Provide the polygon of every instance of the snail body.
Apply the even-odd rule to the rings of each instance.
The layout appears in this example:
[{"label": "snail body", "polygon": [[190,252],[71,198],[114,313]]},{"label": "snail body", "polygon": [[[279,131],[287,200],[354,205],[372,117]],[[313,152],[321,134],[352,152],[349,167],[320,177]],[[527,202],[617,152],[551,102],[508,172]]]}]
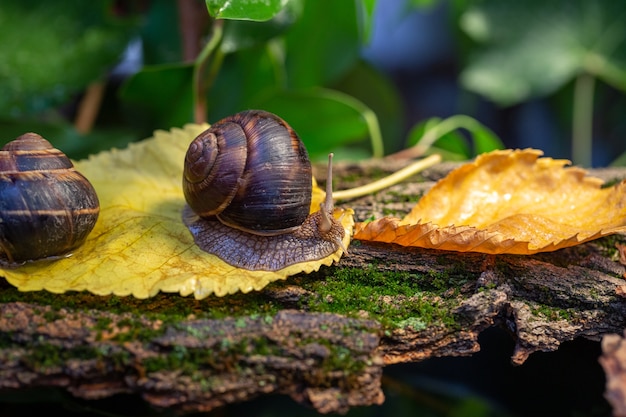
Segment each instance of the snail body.
[{"label": "snail body", "polygon": [[15,264],[37,259],[50,257],[67,253],[81,245],[93,228],[99,215],[99,202],[94,188],[84,176],[75,170],[71,161],[60,151],[36,133],[26,133],[5,145],[0,151],[0,262],[7,264]]},{"label": "snail body", "polygon": [[221,120],[202,133],[191,143],[186,155],[183,179],[183,190],[188,205],[183,214],[183,219],[199,247],[232,265],[250,270],[278,270],[293,264],[323,258],[343,247],[344,227],[333,216],[330,164],[326,200],[317,212],[310,214],[312,187],[312,170],[306,149],[296,133],[287,123],[275,115],[264,111],[252,110],[239,113]]}]

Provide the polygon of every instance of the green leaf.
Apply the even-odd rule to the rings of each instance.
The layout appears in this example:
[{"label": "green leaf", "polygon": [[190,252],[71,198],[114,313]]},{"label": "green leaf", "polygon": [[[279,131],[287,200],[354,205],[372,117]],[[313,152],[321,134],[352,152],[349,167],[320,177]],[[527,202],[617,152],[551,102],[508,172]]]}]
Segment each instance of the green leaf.
[{"label": "green leaf", "polygon": [[[437,153],[441,154],[443,159],[448,160],[465,160],[471,158],[471,150],[467,142],[463,136],[456,131],[451,131],[446,133],[434,142],[426,153],[429,154]],[[441,122],[440,118],[435,117],[420,122],[413,126],[407,137],[407,146],[413,146],[418,144],[426,132],[433,128]]]},{"label": "green leaf", "polygon": [[380,122],[380,129],[385,145],[385,153],[391,153],[398,150],[404,146],[404,113],[400,96],[393,83],[382,73],[364,61],[358,61],[345,76],[336,83],[332,87],[357,99],[374,112]]},{"label": "green leaf", "polygon": [[611,0],[588,1],[584,0],[556,0],[552,1],[530,0],[523,2],[508,0],[487,0],[470,7],[460,18],[461,27],[479,46],[460,77],[461,83],[468,89],[481,94],[502,105],[510,105],[536,97],[544,96],[553,92],[572,80],[579,72],[587,72],[618,88],[626,90],[626,27],[622,24],[626,16],[626,2],[618,2]]},{"label": "green leaf", "polygon": [[623,153],[613,161],[610,164],[610,166],[615,167],[626,167],[626,152],[624,153]]},{"label": "green leaf", "polygon": [[[446,119],[434,118],[428,119],[415,125],[408,134],[408,146],[422,146],[426,154],[441,153],[445,159],[458,160],[465,160],[482,153],[504,148],[503,143],[492,131],[475,119],[465,115],[455,115]],[[465,137],[457,132],[458,129],[465,129],[469,133],[473,146],[471,150]]]},{"label": "green leaf", "polygon": [[281,11],[286,2],[285,0],[267,0],[263,1],[253,0],[205,0],[209,14],[216,19],[232,19],[245,20],[262,21],[269,20]]},{"label": "green leaf", "polygon": [[220,71],[208,94],[208,121],[213,122],[242,110],[256,106],[257,97],[263,96],[282,87],[281,72],[281,66],[274,54],[273,48],[269,45],[265,47],[259,47],[242,50],[232,54],[228,54],[224,60]]},{"label": "green leaf", "polygon": [[413,7],[418,8],[424,8],[431,7],[438,3],[440,1],[438,0],[410,0],[409,4]]},{"label": "green leaf", "polygon": [[478,155],[483,153],[490,152],[497,149],[503,149],[504,145],[500,139],[489,129],[485,126],[481,124],[478,124],[470,130],[473,140],[473,147],[474,155]]},{"label": "green leaf", "polygon": [[120,97],[126,104],[136,106],[146,119],[146,124],[152,125],[152,129],[160,128],[165,129],[172,127],[180,127],[192,121],[192,109],[193,105],[192,92],[192,78],[193,68],[191,64],[168,64],[164,65],[145,67],[126,81],[120,91]]},{"label": "green leaf", "polygon": [[265,21],[231,20],[225,22],[223,39],[220,47],[224,52],[229,53],[259,45],[267,42],[283,33],[295,23],[301,17],[303,6],[303,0],[290,0],[280,12],[269,20]]},{"label": "green leaf", "polygon": [[144,23],[141,29],[141,40],[143,65],[152,65],[177,62],[183,60],[183,54],[182,50],[181,31],[179,24],[176,24],[178,13],[178,3],[170,0],[152,0],[144,18]]},{"label": "green leaf", "polygon": [[101,151],[108,150],[114,147],[122,148],[138,138],[127,126],[117,126],[105,129],[96,129],[84,134],[77,132],[73,125],[65,121],[45,121],[30,119],[14,120],[0,120],[0,129],[2,133],[0,140],[0,147],[28,131],[36,132],[51,142],[53,146],[61,150],[70,158],[76,160],[86,158]]},{"label": "green leaf", "polygon": [[296,89],[307,88],[317,86],[328,86],[346,74],[359,59],[360,41],[356,5],[355,1],[335,0],[309,0],[305,2],[302,17],[293,25],[285,36],[286,46],[286,64],[288,87]]},{"label": "green leaf", "polygon": [[339,147],[349,144],[362,143],[366,141],[371,134],[381,134],[376,132],[377,124],[373,127],[368,120],[372,113],[359,102],[351,97],[336,91],[318,88],[301,91],[277,91],[255,102],[254,107],[266,110],[279,115],[293,127],[305,144],[312,159],[321,159],[326,157],[328,153]]},{"label": "green leaf", "polygon": [[135,30],[133,22],[115,19],[108,15],[110,2],[103,0],[88,2],[80,0],[39,1],[31,0],[4,0],[0,12],[0,92],[0,112],[3,116],[26,117],[42,113],[65,102],[92,82],[101,80],[121,56],[127,43]]},{"label": "green leaf", "polygon": [[359,23],[361,28],[362,40],[366,42],[370,39],[374,18],[374,13],[376,6],[376,0],[357,0],[357,10],[359,17]]}]

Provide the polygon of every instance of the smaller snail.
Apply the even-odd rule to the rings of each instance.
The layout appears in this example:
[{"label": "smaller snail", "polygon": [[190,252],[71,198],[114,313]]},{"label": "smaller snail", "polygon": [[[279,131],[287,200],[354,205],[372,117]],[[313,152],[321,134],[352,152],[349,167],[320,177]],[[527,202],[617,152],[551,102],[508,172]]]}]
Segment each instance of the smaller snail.
[{"label": "smaller snail", "polygon": [[26,133],[5,145],[0,151],[0,261],[4,264],[18,264],[30,260],[50,257],[67,253],[81,245],[93,228],[99,215],[99,202],[94,188],[85,177],[75,170],[69,158],[36,133]]},{"label": "smaller snail", "polygon": [[297,134],[284,120],[273,114],[258,110],[250,110],[222,119],[200,135],[191,143],[186,155],[183,179],[183,189],[188,206],[184,210],[183,219],[200,248],[217,256],[229,264],[249,270],[279,270],[293,264],[321,259],[343,248],[344,227],[333,215],[331,157],[329,161],[326,199],[317,212],[309,214],[312,194],[312,170],[306,149]]}]

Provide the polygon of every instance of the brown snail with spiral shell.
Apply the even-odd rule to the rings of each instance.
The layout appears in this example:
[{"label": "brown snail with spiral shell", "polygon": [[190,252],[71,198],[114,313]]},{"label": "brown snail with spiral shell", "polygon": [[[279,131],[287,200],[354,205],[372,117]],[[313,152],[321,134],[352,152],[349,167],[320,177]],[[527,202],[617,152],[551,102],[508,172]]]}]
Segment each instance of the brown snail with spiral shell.
[{"label": "brown snail with spiral shell", "polygon": [[75,170],[70,159],[39,135],[34,133],[26,133],[4,146],[0,151],[0,263],[9,264],[16,264],[31,260],[50,257],[67,253],[81,245],[93,228],[99,215],[99,202],[94,188],[85,177]]},{"label": "brown snail with spiral shell", "polygon": [[330,163],[326,199],[317,212],[310,214],[312,187],[312,170],[306,149],[294,130],[284,120],[273,114],[258,110],[249,110],[220,120],[198,136],[191,144],[186,154],[183,178],[183,190],[188,206],[182,216],[199,247],[232,265],[250,270],[278,270],[297,263],[321,259],[343,248],[344,227],[333,216]]}]

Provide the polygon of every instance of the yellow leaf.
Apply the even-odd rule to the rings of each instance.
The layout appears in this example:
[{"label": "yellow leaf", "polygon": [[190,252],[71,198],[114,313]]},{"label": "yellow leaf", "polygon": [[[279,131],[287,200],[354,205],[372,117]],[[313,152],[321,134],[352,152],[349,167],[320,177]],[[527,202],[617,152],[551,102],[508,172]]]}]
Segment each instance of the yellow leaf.
[{"label": "yellow leaf", "polygon": [[403,219],[385,218],[368,223],[356,224],[355,239],[395,243],[400,245],[458,251],[470,251],[494,254],[499,253],[526,254],[556,250],[618,232],[626,232],[626,180],[612,187],[602,188],[603,181],[586,175],[586,171],[576,167],[565,167],[570,161],[540,158],[542,151],[528,149],[496,151],[481,155],[473,162],[459,167],[435,185]]},{"label": "yellow leaf", "polygon": [[[91,181],[99,196],[101,209],[97,224],[85,243],[70,256],[59,259],[31,262],[16,268],[0,268],[0,274],[21,291],[46,290],[57,293],[85,290],[97,294],[132,295],[140,299],[153,296],[160,292],[178,292],[184,296],[192,294],[199,300],[213,293],[220,296],[239,291],[246,292],[260,289],[270,283],[300,272],[309,273],[339,260],[344,251],[340,250],[319,261],[295,264],[274,272],[264,271],[247,271],[236,268],[199,249],[182,221],[182,212],[185,205],[181,182],[184,157],[189,143],[208,125],[188,125],[183,128],[166,131],[156,131],[154,137],[131,145],[127,149],[104,152],[76,163],[75,167]],[[349,247],[353,223],[352,210],[336,209],[334,215],[339,218],[343,212],[342,223],[345,229],[344,246]],[[317,211],[325,193],[315,186],[312,205]]]}]

